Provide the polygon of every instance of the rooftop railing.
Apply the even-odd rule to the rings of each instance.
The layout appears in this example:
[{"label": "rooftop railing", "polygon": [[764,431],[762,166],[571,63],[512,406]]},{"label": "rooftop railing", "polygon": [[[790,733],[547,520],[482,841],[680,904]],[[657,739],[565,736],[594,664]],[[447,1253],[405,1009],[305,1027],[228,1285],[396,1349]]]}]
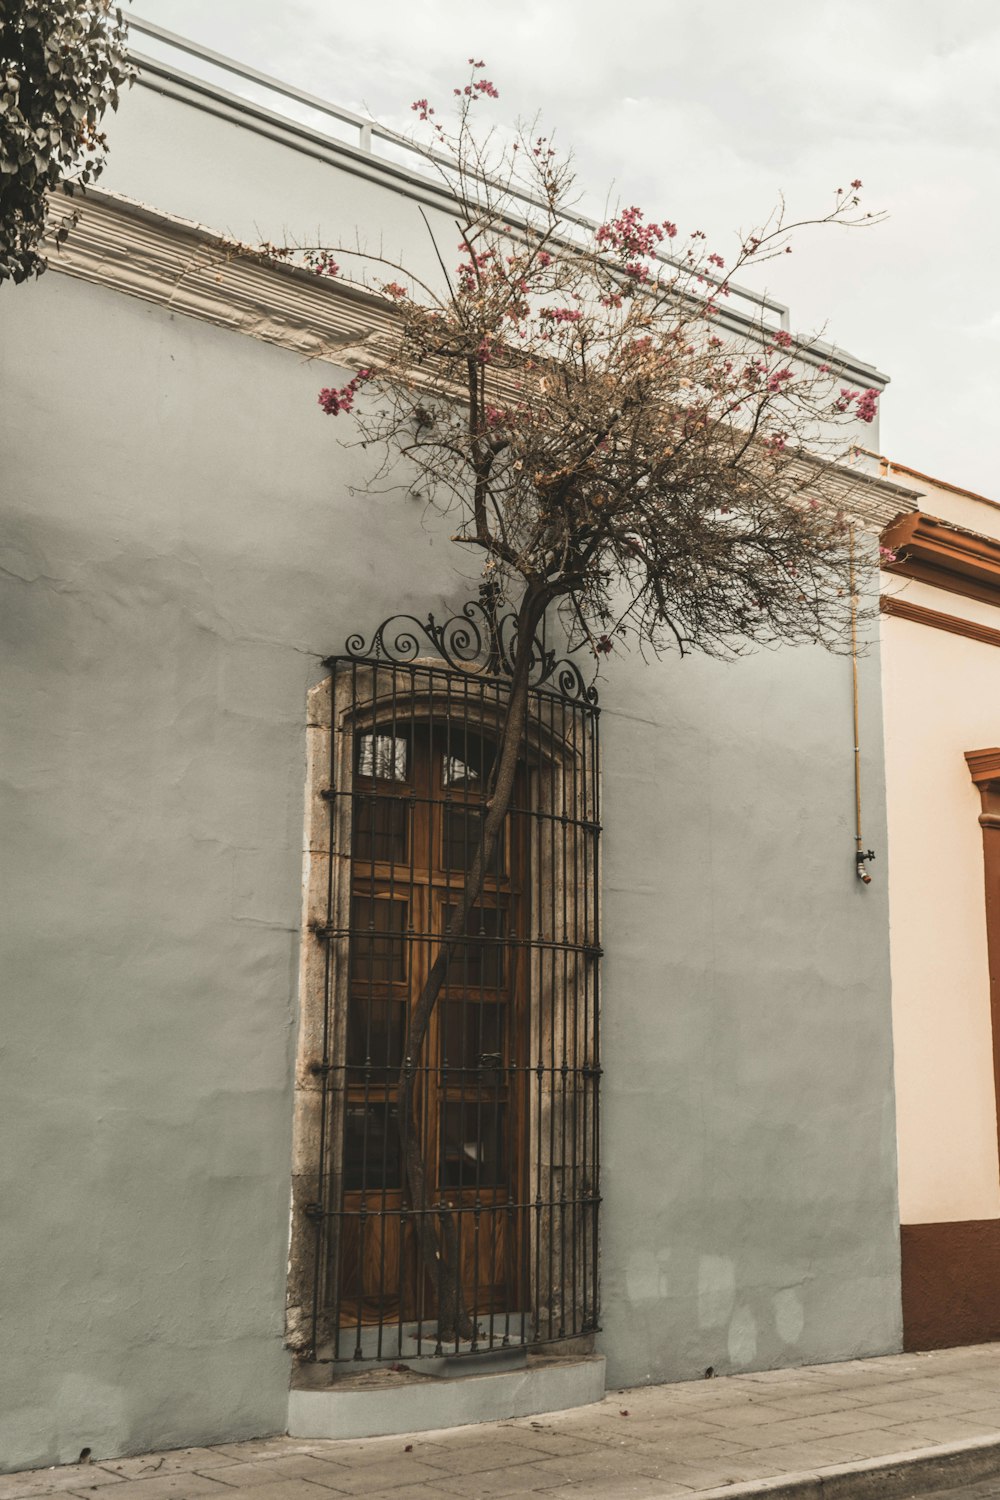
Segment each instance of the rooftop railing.
[{"label": "rooftop railing", "polygon": [[[359,152],[397,175],[401,172],[416,184],[428,185],[428,159],[447,169],[455,164],[449,157],[415,145],[407,137],[370,119],[134,15],[129,18],[130,31],[144,36],[166,52],[166,56],[149,56],[132,50],[132,58],[142,73],[215,88],[234,104],[244,99],[258,117],[263,113],[277,123],[291,121],[331,149]],[[784,304],[746,288],[731,286],[726,310],[736,321],[787,329],[789,325],[789,310]],[[590,236],[598,226],[596,219],[570,211],[562,216],[571,231]],[[525,221],[545,205],[528,193],[515,191],[512,196],[522,207]],[[197,61],[201,73],[194,79],[180,72],[170,55],[179,53]],[[661,252],[657,258],[667,265],[678,266],[679,261]],[[221,84],[212,75],[222,75]]]}]

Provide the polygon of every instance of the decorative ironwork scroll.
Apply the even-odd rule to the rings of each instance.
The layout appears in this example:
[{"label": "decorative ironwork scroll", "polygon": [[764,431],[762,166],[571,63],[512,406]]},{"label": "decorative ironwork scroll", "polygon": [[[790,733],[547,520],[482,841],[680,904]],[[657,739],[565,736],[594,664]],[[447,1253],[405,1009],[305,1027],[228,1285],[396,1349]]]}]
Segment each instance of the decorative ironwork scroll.
[{"label": "decorative ironwork scroll", "polygon": [[[515,610],[500,612],[497,589],[488,583],[481,586],[479,600],[469,600],[457,614],[440,623],[431,612],[424,621],[408,613],[390,616],[378,626],[369,642],[359,633],[352,634],[345,643],[345,657],[358,662],[409,665],[423,658],[428,646],[451,670],[495,678],[511,676],[517,635],[518,617]],[[597,705],[598,694],[593,682],[587,683],[576,662],[567,657],[561,659],[545,642],[544,623],[533,639],[530,686],[555,692],[566,701]]]}]

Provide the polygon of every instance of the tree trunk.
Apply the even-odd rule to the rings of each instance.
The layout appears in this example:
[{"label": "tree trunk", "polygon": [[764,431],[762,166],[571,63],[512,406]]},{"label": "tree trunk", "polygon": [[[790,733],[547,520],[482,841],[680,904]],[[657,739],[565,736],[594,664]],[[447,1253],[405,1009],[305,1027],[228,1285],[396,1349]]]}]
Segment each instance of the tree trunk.
[{"label": "tree trunk", "polygon": [[431,1207],[428,1200],[428,1170],[422,1148],[415,1099],[415,1078],[431,1020],[457,944],[465,938],[467,917],[482,891],[511,802],[528,705],[533,642],[548,601],[546,590],[529,585],[521,601],[509,697],[494,768],[493,786],[476,851],[461,894],[424,985],[410,1014],[399,1081],[399,1115],[402,1155],[411,1208],[414,1214],[422,1263],[438,1294],[438,1340],[473,1337],[474,1329],[464,1305],[461,1283],[459,1232],[450,1204],[443,1201]]}]

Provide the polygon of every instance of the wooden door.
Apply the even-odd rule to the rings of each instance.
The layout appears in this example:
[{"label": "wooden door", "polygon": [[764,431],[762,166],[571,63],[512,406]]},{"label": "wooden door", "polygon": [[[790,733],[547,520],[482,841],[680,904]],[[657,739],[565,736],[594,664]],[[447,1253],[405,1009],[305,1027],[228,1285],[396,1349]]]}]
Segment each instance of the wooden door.
[{"label": "wooden door", "polygon": [[[461,890],[478,842],[493,751],[492,743],[467,725],[448,723],[390,725],[356,735],[353,804],[350,990],[347,1021],[339,1302],[341,1324],[426,1320],[435,1316],[435,1289],[421,1268],[401,1170],[397,1100],[408,1009],[419,993]],[[458,1228],[463,1303],[470,1314],[492,1316],[518,1311],[524,1288],[525,1218],[520,1206],[526,1133],[524,1088],[527,967],[524,949],[526,906],[522,774],[515,791],[514,806],[461,945],[453,955],[418,1066],[416,1109],[433,1204],[447,1205]]]}]

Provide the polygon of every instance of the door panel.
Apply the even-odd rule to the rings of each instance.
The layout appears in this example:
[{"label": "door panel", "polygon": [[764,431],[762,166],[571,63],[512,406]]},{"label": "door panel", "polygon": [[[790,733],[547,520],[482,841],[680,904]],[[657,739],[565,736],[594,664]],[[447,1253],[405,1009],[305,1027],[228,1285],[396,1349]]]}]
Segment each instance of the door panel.
[{"label": "door panel", "polygon": [[[354,778],[350,985],[346,1034],[347,1096],[345,1104],[339,1299],[342,1325],[434,1316],[434,1289],[422,1271],[403,1181],[397,1103],[408,1007],[415,1003],[456,903],[478,842],[493,747],[473,733],[431,735],[418,724],[358,735]],[[518,997],[526,992],[520,940],[523,935],[524,862],[519,840],[507,826],[492,860],[479,901],[469,914],[466,939],[454,952],[417,1069],[416,1107],[432,1202],[448,1204],[457,1226],[464,1306],[472,1313],[516,1311],[523,1290],[517,1268],[525,1255],[517,1250],[520,1144],[523,1135],[522,1044]]]}]

